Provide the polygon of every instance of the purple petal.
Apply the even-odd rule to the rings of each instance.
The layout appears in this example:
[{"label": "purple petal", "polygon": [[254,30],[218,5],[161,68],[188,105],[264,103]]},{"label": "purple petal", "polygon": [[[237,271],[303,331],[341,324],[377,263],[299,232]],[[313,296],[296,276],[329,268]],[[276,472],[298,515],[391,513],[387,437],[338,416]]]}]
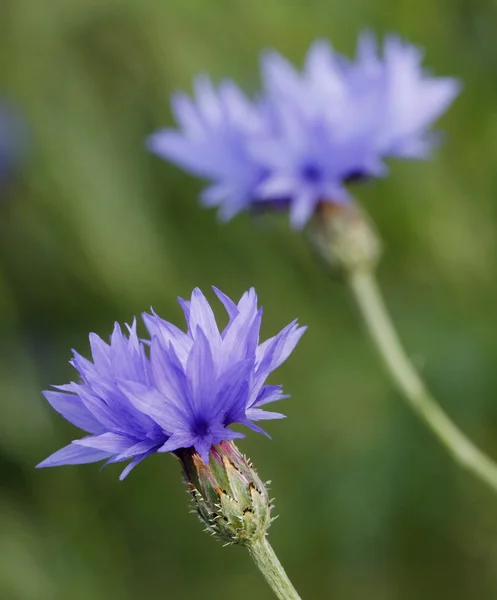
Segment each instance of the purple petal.
[{"label": "purple petal", "polygon": [[155,384],[170,405],[174,405],[179,414],[183,415],[186,420],[187,416],[192,409],[190,399],[190,390],[185,372],[171,344],[166,350],[159,344],[157,340],[152,340],[150,358]]},{"label": "purple petal", "polygon": [[220,290],[214,286],[211,286],[214,292],[223,305],[227,312],[230,320],[234,319],[238,314],[239,310],[236,304],[225,294]]},{"label": "purple petal", "polygon": [[300,75],[289,61],[284,58],[277,52],[271,51],[262,54],[261,63],[262,77],[265,89],[278,98],[287,98],[292,101],[300,101],[302,97],[302,84]]},{"label": "purple petal", "polygon": [[209,77],[205,75],[199,75],[195,78],[194,85],[196,98],[200,115],[202,116],[204,122],[209,123],[210,127],[218,125],[222,122],[224,116],[214,87]]},{"label": "purple petal", "polygon": [[307,327],[298,327],[296,319],[286,327],[277,335],[267,340],[258,347],[256,357],[257,363],[269,373],[281,365],[288,357],[294,349]]},{"label": "purple petal", "polygon": [[182,413],[178,411],[175,405],[168,403],[166,398],[157,390],[142,385],[131,381],[120,382],[119,387],[136,409],[142,412],[154,420],[164,431],[168,435],[172,434],[176,428],[185,426],[185,419]]},{"label": "purple petal", "polygon": [[98,373],[95,366],[92,362],[85,358],[74,350],[73,351],[73,358],[70,360],[70,364],[77,369],[83,379],[85,379],[89,375]]},{"label": "purple petal", "polygon": [[305,331],[306,327],[299,328],[296,321],[294,321],[275,336],[267,340],[257,348],[256,368],[256,372],[252,387],[250,400],[248,406],[253,406],[257,400],[260,391],[266,379],[270,373],[283,363],[292,351],[302,335]]},{"label": "purple petal", "polygon": [[259,407],[265,405],[269,403],[288,398],[290,395],[282,394],[282,385],[265,385],[261,390],[256,400],[253,405],[253,407]]},{"label": "purple petal", "polygon": [[77,393],[83,404],[88,410],[102,425],[107,430],[122,431],[127,429],[126,425],[120,417],[119,413],[114,410],[115,406],[113,405],[108,405],[99,397],[93,394],[91,390],[84,385],[80,385],[78,388]]},{"label": "purple petal", "polygon": [[[119,389],[115,381],[111,381],[101,378],[90,381],[91,389],[80,387],[79,395],[83,397],[86,405],[92,410],[99,413],[110,424],[106,429],[133,437],[136,434],[140,435],[144,432],[148,431],[154,424],[150,418],[134,408],[127,398]],[[95,400],[95,404],[92,408],[89,403],[90,399]],[[86,391],[90,392],[85,396]]]},{"label": "purple petal", "polygon": [[272,439],[270,435],[262,428],[254,423],[251,422],[250,418],[245,419],[239,422],[252,430],[256,432],[264,435],[270,439]]},{"label": "purple petal", "polygon": [[[238,305],[239,314],[231,320],[223,332],[223,342],[222,346],[223,352],[231,360],[238,360],[252,355],[257,346],[262,315],[262,308],[257,311],[257,296],[253,290],[251,290],[243,295]],[[239,342],[243,339],[243,343]]]},{"label": "purple petal", "polygon": [[185,93],[175,93],[172,97],[171,101],[173,113],[181,126],[190,138],[201,138],[205,132],[205,126],[201,118],[193,101]]},{"label": "purple petal", "polygon": [[218,92],[220,100],[226,108],[226,112],[231,126],[241,129],[243,131],[249,131],[255,133],[259,133],[264,124],[259,113],[257,105],[250,101],[247,97],[233,81],[229,80],[225,80],[220,84]]},{"label": "purple petal", "polygon": [[195,450],[200,456],[206,465],[209,461],[209,454],[213,444],[212,437],[207,438],[209,439],[203,438],[197,438],[194,444]]},{"label": "purple petal", "polygon": [[183,298],[179,297],[178,298],[178,302],[180,305],[184,313],[186,322],[188,326],[189,330],[190,334],[191,333],[190,328],[190,301],[184,300]]},{"label": "purple petal", "polygon": [[155,133],[149,136],[146,141],[147,148],[153,153],[173,163],[183,169],[202,177],[210,177],[212,170],[212,156],[206,155],[205,148],[196,141],[189,139],[182,134],[173,130],[166,129]]},{"label": "purple petal", "polygon": [[91,333],[89,337],[93,360],[95,367],[101,375],[108,374],[110,370],[110,346],[103,341],[98,335]]},{"label": "purple petal", "polygon": [[215,370],[210,344],[203,330],[198,325],[195,334],[195,342],[187,362],[186,373],[190,386],[192,403],[195,413],[198,414],[209,408],[209,404],[212,399],[212,392]]},{"label": "purple petal", "polygon": [[231,190],[228,197],[229,201],[225,202],[220,208],[218,213],[218,217],[221,222],[228,222],[241,211],[248,207],[253,196],[252,185],[248,191],[244,189],[240,190],[233,188]]},{"label": "purple petal", "polygon": [[137,348],[133,348],[132,344],[130,345],[127,338],[123,333],[118,323],[116,323],[111,338],[111,344],[112,348],[111,359],[112,371],[116,379],[127,379],[144,383],[146,379],[145,363],[143,359],[143,348],[140,343]]},{"label": "purple petal", "polygon": [[123,435],[110,432],[107,432],[100,435],[83,438],[79,440],[75,440],[73,444],[87,447],[113,454],[118,454],[123,452],[136,443],[136,441],[131,439],[128,437]]},{"label": "purple petal", "polygon": [[199,288],[195,288],[192,293],[190,305],[190,313],[189,326],[193,336],[199,327],[203,332],[212,345],[218,345],[220,342],[220,335],[213,311],[207,300]]},{"label": "purple petal", "polygon": [[129,348],[137,352],[140,350],[141,346],[140,341],[137,334],[137,320],[135,316],[131,325],[126,323],[125,326],[128,331],[129,336],[128,343]]},{"label": "purple petal", "polygon": [[154,453],[154,451],[150,451],[145,453],[140,456],[138,456],[126,466],[119,477],[119,480],[122,481],[126,478],[131,471],[135,467],[146,458],[149,456]]},{"label": "purple petal", "polygon": [[201,192],[200,199],[201,204],[205,207],[209,207],[218,206],[230,197],[231,193],[231,190],[229,186],[225,184],[215,184],[210,186]]},{"label": "purple petal", "polygon": [[85,406],[81,401],[79,397],[75,395],[60,392],[48,391],[44,391],[43,394],[53,408],[68,421],[77,427],[90,433],[97,434],[102,433],[105,429],[102,425]]},{"label": "purple petal", "polygon": [[217,383],[216,391],[213,395],[212,419],[217,420],[227,425],[234,422],[238,422],[244,415],[249,396],[249,386],[250,376],[254,368],[254,361],[249,359],[241,361],[233,365],[226,371],[222,374]]},{"label": "purple petal", "polygon": [[254,287],[250,287],[248,291],[244,292],[238,303],[238,310],[241,312],[247,311],[251,311],[255,312],[257,309],[257,305],[258,299],[257,294]]},{"label": "purple petal", "polygon": [[196,436],[189,431],[180,431],[174,433],[158,450],[158,452],[172,452],[180,448],[187,448],[193,446]]},{"label": "purple petal", "polygon": [[265,420],[282,419],[287,417],[281,413],[266,411],[261,409],[255,408],[249,408],[246,412],[247,418],[256,421],[261,420]]},{"label": "purple petal", "polygon": [[290,207],[290,220],[292,227],[301,230],[313,214],[316,208],[317,203],[319,199],[313,190],[306,190],[294,197]]},{"label": "purple petal", "polygon": [[93,463],[109,457],[111,453],[78,445],[72,443],[54,453],[35,467],[39,468],[57,466],[75,464]]},{"label": "purple petal", "polygon": [[266,179],[256,188],[255,192],[258,197],[264,199],[268,199],[292,196],[294,191],[295,183],[294,178],[285,174],[276,174],[278,175],[271,176]]},{"label": "purple petal", "polygon": [[152,309],[152,315],[143,312],[142,318],[151,338],[156,337],[161,340],[165,348],[172,344],[178,357],[183,364],[185,364],[192,345],[192,339],[178,328],[172,324],[159,317]]},{"label": "purple petal", "polygon": [[155,441],[149,440],[144,440],[136,443],[114,457],[113,458],[113,462],[117,462],[126,460],[146,454],[152,453],[159,445]]},{"label": "purple petal", "polygon": [[342,91],[343,81],[342,73],[334,52],[329,43],[324,40],[317,40],[311,45],[306,58],[304,70],[310,81],[322,80],[319,82],[324,88],[331,99]]},{"label": "purple petal", "polygon": [[231,430],[232,429],[222,428],[224,429],[217,434],[214,430],[214,434],[217,439],[212,443],[219,443],[222,441],[230,441],[236,439],[242,439],[246,437],[244,433]]}]

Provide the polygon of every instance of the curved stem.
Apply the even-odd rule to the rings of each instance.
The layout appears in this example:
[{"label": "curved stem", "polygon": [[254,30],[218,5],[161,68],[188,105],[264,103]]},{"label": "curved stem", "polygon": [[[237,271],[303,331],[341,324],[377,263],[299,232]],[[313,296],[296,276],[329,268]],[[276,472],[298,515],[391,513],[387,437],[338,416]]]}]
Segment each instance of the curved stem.
[{"label": "curved stem", "polygon": [[268,583],[279,600],[300,600],[299,596],[288,577],[266,537],[263,537],[255,541],[250,542],[248,549],[251,556]]},{"label": "curved stem", "polygon": [[385,306],[379,288],[371,271],[364,269],[353,269],[348,274],[348,281],[371,338],[392,379],[407,402],[432,431],[460,466],[471,472],[497,492],[497,465],[485,454],[477,448],[443,411],[426,388],[424,383],[405,353]]}]

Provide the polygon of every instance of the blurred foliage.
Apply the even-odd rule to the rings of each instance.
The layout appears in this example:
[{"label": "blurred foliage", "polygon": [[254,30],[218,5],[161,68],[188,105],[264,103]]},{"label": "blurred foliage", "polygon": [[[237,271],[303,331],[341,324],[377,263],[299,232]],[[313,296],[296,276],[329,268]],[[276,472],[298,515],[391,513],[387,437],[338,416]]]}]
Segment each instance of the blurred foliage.
[{"label": "blurred foliage", "polygon": [[480,445],[497,458],[497,343],[494,324],[497,295],[497,85],[496,6],[494,0],[376,0],[203,1],[199,0],[2,0],[0,7],[0,86],[7,100],[26,116],[32,141],[25,165],[3,188],[0,212],[0,593],[2,600],[100,600],[216,598],[272,598],[269,590],[243,550],[222,548],[202,533],[188,506],[177,463],[169,456],[152,456],[121,484],[116,466],[100,472],[95,465],[36,471],[33,465],[78,434],[49,408],[39,391],[74,376],[67,362],[72,347],[86,354],[89,330],[107,337],[115,320],[128,321],[152,304],[165,318],[182,323],[175,297],[214,284],[233,297],[254,285],[265,308],[264,334],[271,335],[296,317],[310,328],[295,353],[274,379],[293,395],[282,407],[289,420],[267,425],[274,441],[253,434],[239,444],[271,484],[281,518],[272,527],[271,541],[303,597],[383,600],[494,599],[497,595],[497,498],[456,466],[399,400],[366,341],[345,290],[316,266],[301,236],[289,230],[285,219],[255,220],[244,214],[225,227],[195,201],[202,184],[145,152],[143,140],[156,127],[170,123],[169,96],[174,89],[188,89],[197,71],[237,78],[249,91],[257,88],[257,57],[262,48],[273,46],[299,63],[314,38],[328,36],[339,50],[352,52],[358,30],[367,26],[381,33],[394,30],[426,48],[426,62],[440,74],[454,74],[464,80],[465,90],[441,125],[448,137],[433,161],[425,164],[394,164],[390,178],[354,191],[375,218],[387,248],[379,276],[406,345],[444,407]]}]

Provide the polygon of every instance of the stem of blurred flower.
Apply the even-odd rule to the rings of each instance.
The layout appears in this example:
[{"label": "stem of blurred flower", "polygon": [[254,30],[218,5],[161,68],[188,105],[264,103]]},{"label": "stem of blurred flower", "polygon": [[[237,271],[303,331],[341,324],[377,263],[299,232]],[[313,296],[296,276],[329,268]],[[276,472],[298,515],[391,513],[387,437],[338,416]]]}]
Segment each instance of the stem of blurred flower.
[{"label": "stem of blurred flower", "polygon": [[403,348],[386,308],[379,288],[372,272],[368,270],[358,269],[349,272],[348,281],[370,336],[394,383],[412,408],[433,432],[459,464],[479,478],[497,492],[497,465],[473,444],[443,411],[426,388],[424,383],[410,361]]},{"label": "stem of blurred flower", "polygon": [[403,348],[385,305],[374,275],[375,269],[381,255],[381,242],[371,221],[358,205],[352,203],[344,206],[329,204],[320,205],[310,229],[310,240],[317,253],[332,269],[348,281],[371,339],[395,385],[409,405],[441,442],[459,465],[474,474],[497,493],[497,464],[477,447],[473,443],[444,412],[427,389],[423,381],[413,366]]},{"label": "stem of blurred flower", "polygon": [[300,597],[288,577],[266,537],[262,536],[257,541],[251,541],[247,547],[249,552],[257,566],[279,600],[300,600]]}]

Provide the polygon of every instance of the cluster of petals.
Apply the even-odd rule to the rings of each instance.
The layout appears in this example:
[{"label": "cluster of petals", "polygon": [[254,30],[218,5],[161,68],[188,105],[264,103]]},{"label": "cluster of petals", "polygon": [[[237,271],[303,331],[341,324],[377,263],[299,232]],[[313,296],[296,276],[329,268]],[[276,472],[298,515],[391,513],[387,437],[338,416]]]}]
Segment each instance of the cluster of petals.
[{"label": "cluster of petals", "polygon": [[265,411],[262,407],[271,402],[284,398],[281,385],[266,385],[267,376],[287,359],[305,330],[294,321],[273,337],[259,344],[262,309],[257,307],[257,296],[253,288],[245,293],[237,304],[219,290],[213,289],[230,317],[227,325],[220,331],[211,307],[200,289],[194,289],[190,301],[178,299],[186,316],[187,332],[183,331],[154,313],[142,315],[149,337],[145,340],[139,340],[135,323],[124,332],[117,323],[108,344],[95,334],[90,335],[92,362],[75,352],[71,364],[78,372],[80,380],[43,393],[51,406],[70,422],[90,434],[73,442],[55,453],[37,466],[42,467],[95,462],[104,459],[109,463],[130,461],[120,477],[125,477],[134,466],[155,452],[173,452],[181,448],[193,448],[207,462],[212,444],[245,436],[229,428],[231,424],[241,424],[264,434],[255,421],[283,418],[282,414]]},{"label": "cluster of petals", "polygon": [[182,93],[173,95],[172,108],[179,128],[159,130],[147,139],[149,150],[211,183],[201,194],[201,202],[207,206],[219,206],[220,218],[227,220],[242,210],[279,206],[289,207],[291,224],[296,228],[304,227],[319,202],[343,203],[350,200],[346,185],[351,179],[383,176],[388,171],[383,159],[390,158],[422,159],[428,156],[437,138],[430,130],[431,125],[447,108],[460,91],[457,79],[433,77],[422,68],[422,51],[393,35],[386,37],[381,55],[375,39],[369,32],[360,36],[355,61],[338,54],[326,41],[317,41],[310,48],[301,71],[275,51],[263,53],[261,61],[263,91],[256,100],[251,100],[230,80],[215,86],[207,76],[196,78],[194,99]]}]

